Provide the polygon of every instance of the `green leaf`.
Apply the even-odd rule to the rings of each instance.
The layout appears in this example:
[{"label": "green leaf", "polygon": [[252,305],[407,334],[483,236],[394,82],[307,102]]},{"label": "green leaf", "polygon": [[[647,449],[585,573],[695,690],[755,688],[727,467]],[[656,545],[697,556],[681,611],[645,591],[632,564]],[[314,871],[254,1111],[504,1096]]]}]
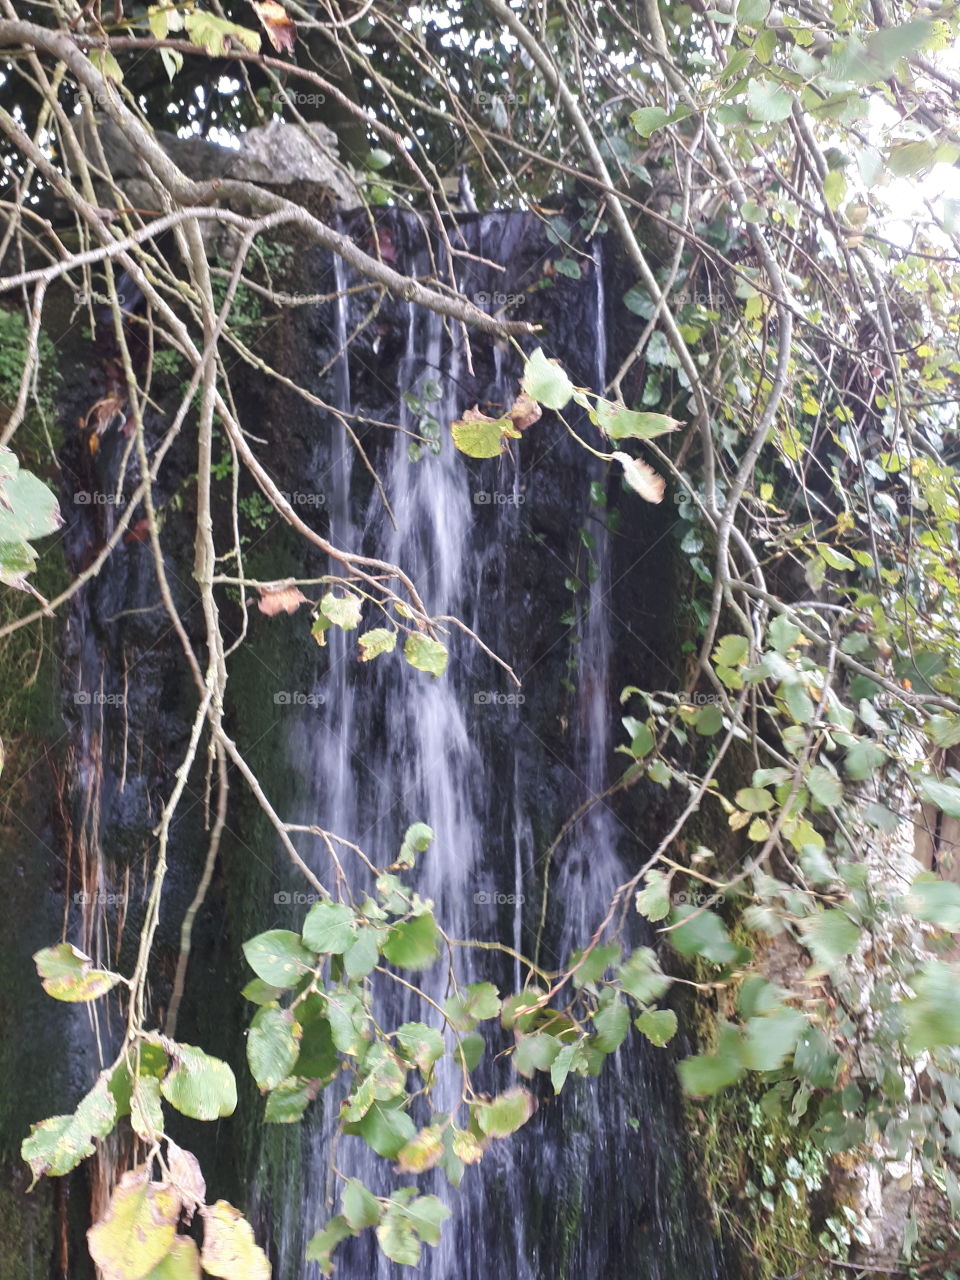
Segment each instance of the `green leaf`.
[{"label": "green leaf", "polygon": [[267,1098],[264,1119],[266,1123],[282,1124],[300,1122],[308,1106],[316,1097],[320,1082],[297,1075],[288,1077],[270,1092]]},{"label": "green leaf", "polygon": [[[825,202],[830,210],[835,211],[840,207],[847,193],[847,183],[844,173],[838,169],[832,169],[824,177],[822,186]],[[853,567],[852,561],[849,567]]]},{"label": "green leaf", "polygon": [[259,52],[261,40],[257,32],[221,18],[208,12],[197,9],[186,13],[184,17],[184,26],[191,42],[202,48],[212,57],[225,57],[229,55],[232,40],[238,43],[254,53]]},{"label": "green leaf", "polygon": [[804,687],[799,681],[791,681],[780,686],[778,692],[783,696],[792,719],[798,724],[807,724],[815,717],[814,703]]},{"label": "green leaf", "polygon": [[123,75],[122,70],[115,56],[106,50],[92,49],[89,55],[91,62],[105,79],[111,80],[118,84],[123,83]]},{"label": "green leaf", "polygon": [[778,654],[785,655],[790,649],[794,647],[802,634],[799,628],[792,623],[784,615],[779,615],[773,619],[768,628],[767,635],[769,643]]},{"label": "green leaf", "polygon": [[661,972],[656,953],[650,948],[642,947],[635,950],[619,968],[617,976],[623,989],[641,1003],[647,1003],[660,997],[671,985],[672,979]]},{"label": "green leaf", "polygon": [[105,1137],[112,1129],[117,1119],[117,1105],[106,1081],[101,1079],[80,1103],[73,1114],[55,1116],[31,1126],[30,1135],[22,1142],[21,1157],[30,1165],[35,1181],[42,1175],[63,1176],[77,1166],[81,1161],[94,1153],[93,1139]]},{"label": "green leaf", "polygon": [[297,933],[287,930],[272,930],[258,935],[243,944],[242,948],[245,958],[258,977],[273,988],[282,990],[294,986],[304,974],[312,970],[316,964],[315,956],[305,949]]},{"label": "green leaf", "polygon": [[579,280],[582,276],[582,271],[579,262],[569,257],[563,257],[554,261],[553,265],[556,272],[570,279]]},{"label": "green leaf", "polygon": [[532,1033],[518,1038],[513,1060],[515,1070],[524,1078],[531,1078],[537,1070],[548,1070],[562,1047],[561,1042],[553,1036],[543,1033]]},{"label": "green leaf", "polygon": [[226,1280],[271,1280],[271,1266],[262,1250],[257,1246],[252,1226],[239,1211],[227,1201],[221,1199],[211,1206],[201,1210],[204,1220],[204,1231],[201,1258],[202,1267],[209,1275]]},{"label": "green leaf", "polygon": [[768,79],[757,79],[748,81],[747,92],[747,104],[749,112],[753,119],[766,123],[773,123],[785,120],[792,112],[792,96],[781,84]]},{"label": "green leaf", "polygon": [[595,409],[598,427],[612,440],[631,438],[644,439],[652,439],[676,430],[680,426],[679,421],[664,414],[633,411],[624,405],[598,398]]},{"label": "green leaf", "polygon": [[737,634],[729,634],[720,638],[712,654],[712,661],[717,665],[731,668],[743,665],[748,660],[750,643],[747,637]]},{"label": "green leaf", "polygon": [[811,768],[807,774],[805,780],[807,786],[814,799],[826,806],[835,806],[841,802],[843,795],[843,787],[839,778],[830,770],[823,766],[818,765]]},{"label": "green leaf", "polygon": [[367,153],[366,160],[367,167],[376,172],[383,170],[391,164],[393,159],[391,153],[381,148],[374,148]]},{"label": "green leaf", "polygon": [[417,853],[425,852],[430,846],[434,838],[434,831],[427,825],[419,821],[408,827],[403,838],[397,861],[402,867],[411,867],[415,865]]},{"label": "green leaf", "polygon": [[865,740],[858,743],[846,753],[844,761],[844,770],[851,779],[857,781],[864,781],[872,775],[879,766],[883,764],[887,757],[884,749],[873,741]]},{"label": "green leaf", "polygon": [[940,810],[949,817],[960,819],[960,785],[951,781],[941,780],[930,775],[925,775],[919,778],[919,788],[923,798]]},{"label": "green leaf", "polygon": [[324,901],[312,906],[304,921],[302,937],[306,947],[319,954],[342,954],[354,943],[356,935],[355,929],[356,919],[353,909],[343,904]]},{"label": "green leaf", "polygon": [[421,1251],[420,1241],[403,1205],[398,1205],[395,1200],[391,1199],[376,1232],[379,1245],[384,1254],[393,1261],[399,1264],[413,1266],[419,1262]]},{"label": "green leaf", "polygon": [[382,930],[372,926],[357,928],[354,942],[344,953],[344,967],[347,977],[352,980],[360,980],[372,972],[379,960],[380,948],[384,935]]},{"label": "green leaf", "polygon": [[598,1010],[593,1019],[595,1034],[593,1045],[604,1053],[611,1053],[616,1051],[627,1037],[630,1024],[630,1014],[626,1006],[617,1000]]},{"label": "green leaf", "polygon": [[275,1003],[283,993],[283,989],[272,985],[259,978],[255,978],[245,985],[241,992],[243,998],[257,1005]]},{"label": "green leaf", "polygon": [[743,1074],[743,1069],[737,1057],[729,1056],[696,1055],[680,1063],[678,1069],[683,1088],[689,1094],[696,1096],[710,1096],[737,1082]]},{"label": "green leaf", "polygon": [[259,1010],[253,1019],[247,1037],[246,1054],[251,1073],[262,1091],[270,1090],[276,1087],[290,1075],[299,1057],[302,1028],[289,1011],[273,1006],[265,1006]]},{"label": "green leaf", "polygon": [[819,962],[828,966],[835,965],[855,951],[860,942],[861,928],[838,909],[828,909],[802,921],[801,926],[808,948]]},{"label": "green leaf", "polygon": [[826,544],[819,544],[818,549],[820,557],[831,567],[840,570],[851,570],[856,567],[855,562],[849,557]]},{"label": "green leaf", "polygon": [[398,1053],[425,1073],[444,1055],[445,1049],[443,1037],[439,1030],[419,1022],[408,1022],[399,1027],[394,1034]]},{"label": "green leaf", "polygon": [[412,633],[407,636],[404,647],[404,657],[411,666],[437,677],[442,676],[447,668],[448,656],[446,647],[440,642],[418,633]]},{"label": "green leaf", "polygon": [[422,1240],[432,1246],[438,1245],[440,1240],[440,1229],[442,1222],[451,1216],[451,1210],[434,1195],[418,1196],[406,1209],[407,1216]]},{"label": "green leaf", "polygon": [[522,383],[522,390],[548,409],[561,410],[567,405],[573,393],[573,385],[566,373],[556,361],[547,359],[542,349],[538,348],[525,362]]},{"label": "green leaf", "polygon": [[729,937],[720,917],[710,911],[682,905],[675,910],[673,918],[684,922],[668,934],[672,946],[682,955],[689,957],[699,955],[718,964],[725,964],[734,960],[738,950]]},{"label": "green leaf", "polygon": [[447,999],[444,1006],[444,1012],[454,1027],[466,1031],[472,1030],[478,1021],[494,1017],[500,1013],[500,1002],[498,990],[491,982],[469,984],[463,991],[456,992]]},{"label": "green leaf", "polygon": [[181,1043],[176,1045],[173,1055],[173,1068],[161,1082],[161,1091],[165,1099],[181,1113],[197,1120],[212,1120],[231,1115],[237,1104],[236,1082],[232,1071],[226,1063],[205,1053],[197,1047]]},{"label": "green leaf", "polygon": [[141,1280],[169,1254],[174,1242],[181,1205],[180,1195],[168,1184],[150,1182],[147,1165],[125,1173],[114,1190],[104,1217],[87,1231],[87,1240],[91,1257],[111,1280]]},{"label": "green leaf", "polygon": [[954,932],[960,930],[960,885],[940,879],[931,872],[924,872],[913,881],[907,901],[907,909],[919,920],[929,922]]},{"label": "green leaf", "polygon": [[402,1098],[384,1102],[374,1102],[360,1121],[344,1124],[344,1133],[359,1136],[378,1154],[392,1160],[417,1131],[410,1116],[402,1108]]},{"label": "green leaf", "polygon": [[[574,986],[581,987],[599,981],[608,968],[616,964],[620,959],[621,953],[619,944],[613,943],[606,945],[598,945],[586,954],[586,958],[573,975]],[[577,951],[570,958],[570,968],[579,964],[583,951]]]},{"label": "green leaf", "polygon": [[738,0],[736,8],[736,18],[738,26],[760,27],[764,22],[770,10],[770,0]]},{"label": "green leaf", "polygon": [[455,447],[470,458],[485,459],[501,456],[507,446],[507,440],[519,438],[520,433],[515,429],[511,418],[490,419],[478,413],[453,422],[450,428]]},{"label": "green leaf", "polygon": [[801,1032],[794,1054],[794,1068],[798,1075],[812,1087],[830,1089],[835,1085],[840,1063],[840,1056],[820,1029],[808,1023]]},{"label": "green leaf", "polygon": [[462,1036],[456,1054],[458,1059],[462,1058],[463,1064],[467,1070],[473,1070],[479,1062],[486,1048],[486,1043],[482,1035],[477,1030]]},{"label": "green leaf", "polygon": [[723,726],[722,708],[716,704],[710,704],[699,710],[694,725],[694,729],[700,736],[712,736],[719,732]]},{"label": "green leaf", "polygon": [[84,1002],[93,1000],[106,993],[123,980],[120,975],[108,971],[93,968],[91,959],[71,944],[65,942],[55,946],[40,950],[32,956],[45,991],[56,1000],[67,1002]]},{"label": "green leaf", "polygon": [[670,1009],[647,1010],[636,1019],[634,1025],[653,1044],[658,1047],[663,1047],[670,1041],[676,1032],[678,1024],[677,1017],[674,1011]]},{"label": "green leaf", "polygon": [[437,942],[438,930],[433,914],[428,911],[409,920],[396,923],[390,929],[383,947],[383,953],[390,962],[399,967],[416,970],[425,969],[434,963],[439,955]]},{"label": "green leaf", "polygon": [[742,1064],[749,1069],[760,1071],[774,1070],[781,1066],[786,1057],[794,1052],[801,1033],[808,1024],[804,1014],[789,1008],[782,1008],[772,1013],[752,1018],[748,1021],[742,1052]]},{"label": "green leaf", "polygon": [[942,714],[932,715],[927,724],[927,731],[935,745],[946,748],[960,744],[960,716]]},{"label": "green leaf", "polygon": [[296,1006],[296,1015],[303,1029],[300,1045],[300,1052],[294,1071],[294,1075],[327,1081],[339,1070],[339,1060],[333,1038],[331,1022],[327,1016],[328,1001],[318,994],[312,994]]},{"label": "green leaf", "polygon": [[436,1166],[444,1155],[444,1125],[434,1125],[421,1130],[402,1148],[397,1157],[398,1172],[405,1173],[420,1174]]},{"label": "green leaf", "polygon": [[671,114],[661,107],[645,107],[636,109],[630,116],[630,121],[637,133],[643,137],[647,137],[667,123]]},{"label": "green leaf", "polygon": [[189,1237],[177,1235],[170,1251],[157,1267],[150,1271],[144,1280],[201,1280],[200,1256],[194,1241]]},{"label": "green leaf", "polygon": [[560,1093],[570,1071],[577,1066],[582,1056],[582,1048],[580,1040],[564,1046],[556,1056],[550,1068],[551,1080],[556,1094]]},{"label": "green leaf", "polygon": [[666,917],[670,909],[670,899],[669,895],[670,877],[655,869],[647,872],[643,889],[637,892],[634,900],[637,911],[651,921],[657,921]]},{"label": "green leaf", "polygon": [[482,1132],[491,1138],[504,1138],[515,1132],[531,1118],[537,1108],[536,1097],[523,1087],[517,1087],[497,1096],[489,1102],[480,1102],[474,1105],[473,1113]]},{"label": "green leaf", "polygon": [[401,1060],[385,1042],[376,1039],[368,1048],[361,1063],[361,1069],[366,1079],[371,1082],[373,1099],[377,1101],[388,1101],[404,1092],[409,1065]]},{"label": "green leaf", "polygon": [[380,1219],[380,1205],[377,1199],[362,1182],[349,1178],[343,1191],[342,1200],[343,1216],[353,1232],[357,1232],[377,1224]]},{"label": "green leaf", "polygon": [[3,448],[0,453],[0,543],[15,545],[26,543],[29,539],[49,535],[62,527],[64,523],[56,496],[37,476],[19,469],[19,462],[9,450]]},{"label": "green leaf", "polygon": [[318,1263],[322,1274],[330,1275],[333,1271],[332,1253],[339,1243],[350,1237],[353,1233],[345,1218],[338,1215],[327,1223],[326,1227],[316,1233],[309,1241],[306,1252],[306,1260]]},{"label": "green leaf", "polygon": [[341,988],[337,988],[327,992],[327,1013],[333,1042],[337,1049],[351,1056],[358,1057],[365,1051],[369,1037],[367,1026],[368,1014],[364,1004],[354,992]]},{"label": "green leaf", "polygon": [[901,1005],[907,1029],[906,1046],[911,1054],[929,1052],[941,1047],[960,1045],[960,1003],[957,999],[957,991],[960,984],[960,966],[940,961],[930,961],[919,975],[910,981],[916,996]]},{"label": "green leaf", "polygon": [[397,632],[387,628],[374,628],[357,637],[360,650],[360,662],[370,661],[381,654],[394,651],[397,640]]},{"label": "green leaf", "polygon": [[173,81],[176,75],[182,70],[183,64],[183,55],[180,51],[166,48],[160,48],[159,52],[162,64],[167,74],[169,81]]},{"label": "green leaf", "polygon": [[735,802],[740,808],[750,813],[767,812],[773,805],[774,799],[770,792],[763,788],[750,787],[742,789],[736,793]]},{"label": "green leaf", "polygon": [[630,748],[623,748],[636,759],[642,759],[652,750],[655,744],[655,737],[649,725],[633,717],[627,716],[622,719],[623,726],[631,736]]},{"label": "green leaf", "polygon": [[344,630],[352,630],[357,628],[361,619],[362,605],[362,599],[350,591],[338,596],[333,592],[327,592],[321,599],[319,607],[322,614],[332,624]]}]

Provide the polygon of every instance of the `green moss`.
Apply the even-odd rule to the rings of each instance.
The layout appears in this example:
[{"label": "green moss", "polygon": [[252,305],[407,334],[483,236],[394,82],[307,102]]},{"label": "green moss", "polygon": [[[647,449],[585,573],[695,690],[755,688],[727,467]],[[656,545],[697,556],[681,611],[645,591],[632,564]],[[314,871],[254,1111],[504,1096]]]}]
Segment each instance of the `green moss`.
[{"label": "green moss", "polygon": [[[37,1187],[27,1201],[14,1189],[7,1187],[5,1176],[0,1182],[0,1274],[7,1280],[36,1280],[36,1276],[48,1274],[50,1261],[46,1256],[38,1256],[37,1242],[56,1240],[57,1233],[53,1188],[50,1182],[46,1180]],[[13,1177],[19,1177],[19,1170]]]}]

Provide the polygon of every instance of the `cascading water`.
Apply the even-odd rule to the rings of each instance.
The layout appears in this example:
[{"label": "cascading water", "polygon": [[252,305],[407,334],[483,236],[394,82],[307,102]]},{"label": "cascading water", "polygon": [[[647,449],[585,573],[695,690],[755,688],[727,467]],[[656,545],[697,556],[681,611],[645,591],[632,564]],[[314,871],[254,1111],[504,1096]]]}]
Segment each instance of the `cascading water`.
[{"label": "cascading water", "polygon": [[[434,616],[459,616],[527,679],[519,695],[468,636],[449,628],[450,667],[442,680],[383,662],[356,664],[355,636],[331,629],[319,676],[289,734],[289,763],[299,776],[300,820],[356,842],[378,866],[392,862],[408,823],[426,821],[436,833],[433,845],[420,859],[414,883],[451,937],[497,940],[530,954],[537,938],[544,847],[571,813],[608,786],[616,700],[611,666],[616,626],[609,535],[600,521],[581,545],[592,545],[577,624],[548,646],[531,640],[540,586],[523,578],[533,552],[554,559],[561,579],[587,518],[589,482],[604,487],[606,475],[560,434],[534,456],[470,465],[453,447],[447,426],[476,400],[509,405],[517,390],[517,364],[498,346],[474,341],[472,371],[461,338],[434,315],[408,306],[398,309],[394,327],[403,326],[396,386],[388,388],[399,430],[374,457],[396,523],[358,466],[341,424],[331,421],[310,482],[324,495],[333,540],[403,566]],[[600,1080],[572,1080],[557,1101],[541,1087],[542,1109],[517,1136],[494,1144],[455,1192],[435,1170],[417,1181],[452,1206],[439,1248],[426,1250],[414,1274],[433,1280],[564,1280],[599,1276],[637,1280],[705,1280],[719,1275],[708,1226],[694,1221],[672,1126],[679,1123],[668,1061],[631,1040],[607,1063]],[[551,877],[542,959],[557,967],[591,937],[616,886],[630,874],[620,846],[644,846],[603,799],[594,801],[560,848]],[[303,1241],[335,1212],[329,1168],[338,1098],[332,1085],[308,1128],[300,1230],[274,1225],[279,1280],[307,1280]],[[483,300],[506,289],[500,276],[481,261],[499,256],[507,268],[529,239],[531,222],[522,215],[488,215],[464,223],[468,248],[459,288]],[[585,314],[553,348],[582,380],[602,389],[606,370],[603,264],[598,244],[578,298]],[[369,1232],[337,1249],[339,1280],[385,1280],[412,1274],[385,1259]],[[336,1149],[336,1167],[384,1196],[397,1186],[397,1174],[357,1138],[345,1138]],[[458,948],[458,981],[494,980],[507,995],[524,980],[518,962]],[[537,532],[538,504],[558,473],[577,502],[558,546]],[[333,381],[340,411],[349,415],[354,403],[351,368],[369,390],[379,377],[362,355],[337,360]],[[431,381],[440,389],[429,409],[442,426],[439,448],[413,460],[408,444]],[[421,999],[399,985],[382,999],[383,1026],[430,1017]],[[555,678],[557,654],[575,642],[574,694],[565,713]],[[458,1082],[441,1076],[430,1101],[437,1112],[456,1105]],[[479,1069],[480,1086],[494,1091],[510,1082],[505,1063],[487,1063]],[[408,249],[402,270],[423,277],[431,268],[423,243]],[[327,884],[334,866],[321,838],[308,855]],[[333,315],[334,337],[342,348],[350,319],[342,295]],[[443,972],[421,979],[435,1000],[446,995]],[[337,291],[349,283],[336,265]],[[554,720],[570,725],[557,739]]]}]

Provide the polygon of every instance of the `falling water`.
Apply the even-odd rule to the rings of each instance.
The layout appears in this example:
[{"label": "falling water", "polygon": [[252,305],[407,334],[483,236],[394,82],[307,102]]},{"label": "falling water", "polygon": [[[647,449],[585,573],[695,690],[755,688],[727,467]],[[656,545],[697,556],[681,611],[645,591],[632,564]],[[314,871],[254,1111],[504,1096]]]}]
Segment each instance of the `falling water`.
[{"label": "falling water", "polygon": [[[573,637],[578,653],[567,750],[561,764],[534,726],[538,699],[558,697],[538,673],[521,696],[506,700],[506,676],[461,632],[449,630],[450,665],[442,680],[384,661],[358,665],[354,635],[331,628],[311,701],[290,733],[289,762],[299,775],[300,819],[356,842],[377,866],[392,862],[407,824],[423,820],[436,832],[433,846],[421,857],[414,883],[450,936],[504,941],[529,954],[533,945],[543,867],[537,833],[545,800],[535,789],[551,770],[550,804],[559,824],[586,801],[594,799],[562,847],[551,881],[544,963],[556,967],[592,934],[614,889],[628,875],[620,851],[626,831],[602,794],[610,781],[611,725],[617,716],[611,669],[614,624],[609,537],[601,521],[591,521],[593,568],[583,571],[582,603]],[[495,1143],[454,1192],[437,1170],[419,1177],[419,1186],[444,1198],[453,1211],[438,1249],[427,1249],[415,1271],[391,1264],[368,1232],[343,1244],[336,1255],[339,1280],[393,1280],[413,1274],[431,1280],[586,1280],[595,1276],[643,1280],[706,1280],[715,1275],[707,1229],[663,1218],[674,1210],[661,1183],[677,1171],[673,1144],[658,1131],[656,1109],[672,1107],[664,1064],[630,1041],[607,1065],[601,1081],[572,1080],[558,1102],[544,1092],[540,1113],[512,1140]],[[509,585],[529,527],[521,499],[528,479],[509,458],[472,467],[453,447],[447,427],[477,396],[506,402],[517,390],[517,366],[498,346],[474,344],[472,372],[461,336],[433,314],[409,305],[397,313],[404,328],[393,414],[400,428],[376,459],[395,523],[377,491],[364,482],[340,423],[330,421],[330,440],[317,448],[315,484],[325,492],[332,539],[401,565],[416,584],[431,615],[463,617],[506,660],[516,625]],[[303,1231],[307,1237],[337,1211],[328,1170],[339,1097],[326,1097],[310,1121],[303,1181]],[[581,374],[602,389],[606,373],[603,263],[598,243],[586,287],[590,350],[577,352]],[[336,1148],[337,1169],[386,1196],[397,1186],[397,1174],[358,1138],[347,1138]],[[519,215],[483,215],[464,229],[477,257],[507,254],[524,226]],[[467,949],[458,953],[460,983],[494,979],[506,996],[523,981],[520,965]],[[440,386],[431,411],[443,427],[438,451],[412,460],[408,442],[420,416],[403,399],[404,391],[423,399],[430,381]],[[419,997],[397,986],[380,1005],[383,1026],[431,1017]],[[553,467],[578,468],[579,516],[587,524],[589,481],[606,482],[601,463],[593,473],[561,437]],[[277,1230],[280,1280],[307,1280],[302,1243],[290,1230]],[[334,379],[340,412],[349,414],[357,398],[347,359],[339,359]],[[460,289],[504,287],[489,271],[469,261]],[[508,1084],[508,1067],[502,1062],[480,1065],[480,1086],[493,1091]],[[437,1112],[456,1104],[457,1081],[440,1076],[430,1103]],[[310,853],[316,872],[330,884],[331,857],[319,838]],[[413,250],[401,268],[415,277],[429,273],[424,247]],[[350,319],[342,299],[334,316],[335,339],[342,349]],[[422,979],[433,999],[444,999],[444,973]],[[492,489],[512,497],[494,517],[489,507]],[[337,290],[349,283],[337,266]]]}]

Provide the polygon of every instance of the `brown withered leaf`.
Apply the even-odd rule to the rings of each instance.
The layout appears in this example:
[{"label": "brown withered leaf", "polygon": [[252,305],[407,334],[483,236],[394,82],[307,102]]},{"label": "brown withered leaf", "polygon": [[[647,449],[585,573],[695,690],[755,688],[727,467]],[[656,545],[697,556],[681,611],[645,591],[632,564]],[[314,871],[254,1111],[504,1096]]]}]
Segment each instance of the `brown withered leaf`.
[{"label": "brown withered leaf", "polygon": [[150,523],[148,518],[143,518],[132,525],[125,534],[123,540],[126,545],[147,542],[150,536]]},{"label": "brown withered leaf", "polygon": [[623,466],[624,478],[628,486],[649,502],[659,504],[663,499],[665,487],[664,479],[645,462],[621,452],[613,452],[610,456]]},{"label": "brown withered leaf", "polygon": [[537,422],[542,417],[542,408],[540,404],[525,392],[520,392],[509,410],[508,415],[516,429],[522,431]]},{"label": "brown withered leaf", "polygon": [[85,418],[84,425],[87,429],[93,428],[97,435],[101,435],[119,419],[125,419],[126,398],[119,394],[110,394],[99,399],[92,405]]},{"label": "brown withered leaf", "polygon": [[260,595],[258,602],[258,607],[261,612],[270,617],[276,616],[281,613],[292,614],[304,603],[308,602],[298,587],[289,582],[280,582],[258,588]]},{"label": "brown withered leaf", "polygon": [[206,1185],[196,1155],[179,1147],[167,1136],[167,1159],[171,1180],[183,1200],[183,1210],[189,1223],[197,1207],[205,1203]]},{"label": "brown withered leaf", "polygon": [[297,35],[297,27],[278,0],[251,0],[252,6],[261,22],[274,49],[280,52],[287,51],[293,54]]}]

